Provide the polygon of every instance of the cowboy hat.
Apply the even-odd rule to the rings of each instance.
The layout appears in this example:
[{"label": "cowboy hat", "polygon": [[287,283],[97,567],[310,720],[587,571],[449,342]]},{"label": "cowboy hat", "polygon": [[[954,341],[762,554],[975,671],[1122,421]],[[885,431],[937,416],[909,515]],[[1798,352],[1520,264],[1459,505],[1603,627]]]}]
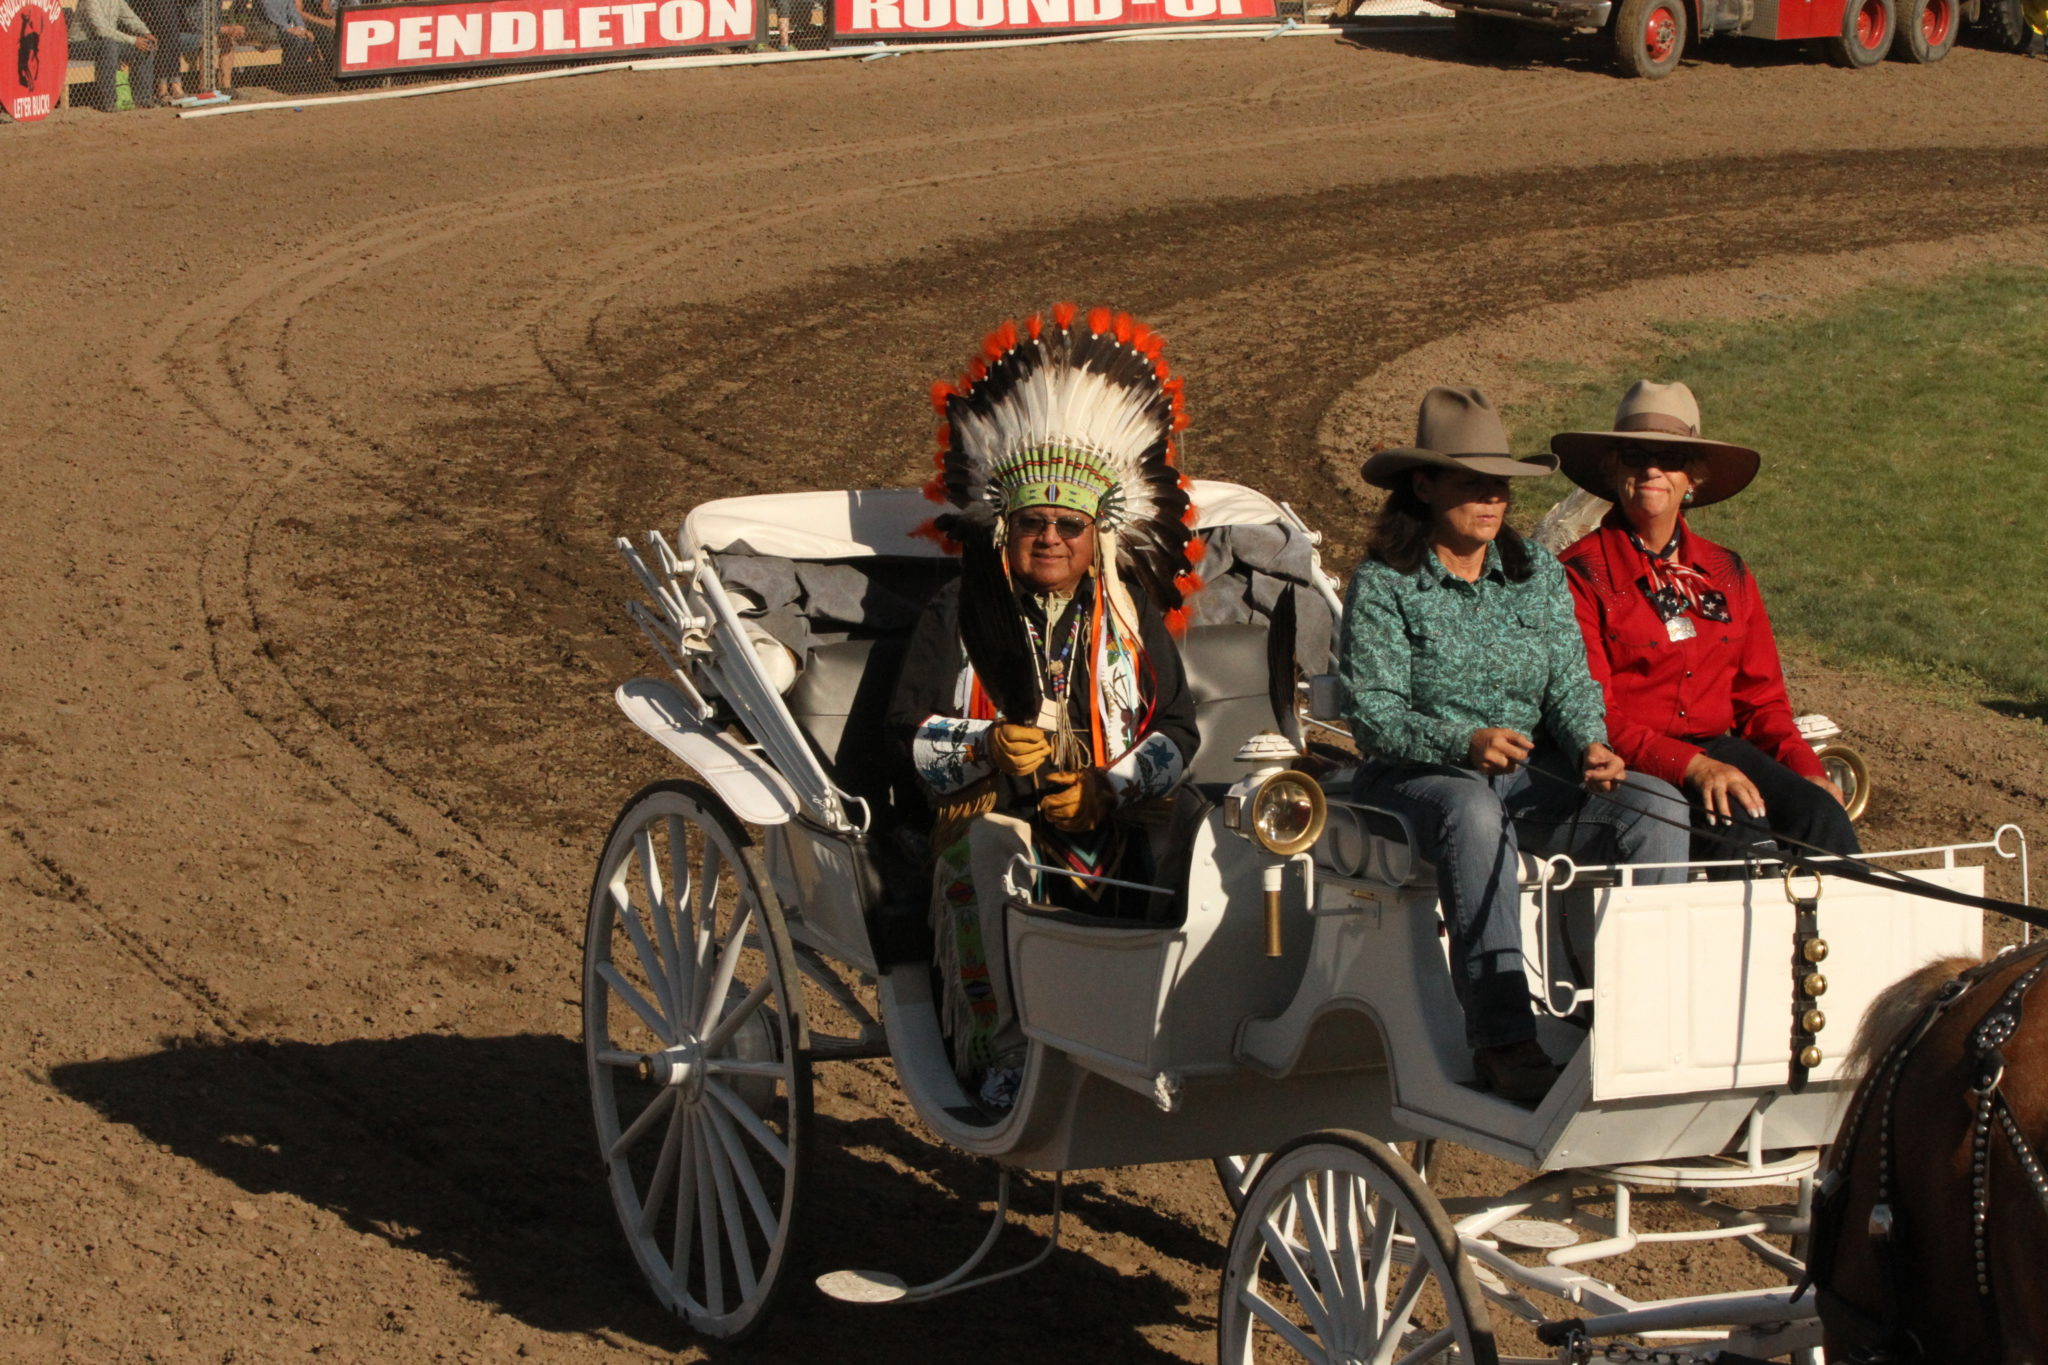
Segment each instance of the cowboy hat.
[{"label": "cowboy hat", "polygon": [[1393,489],[1408,470],[1419,468],[1462,470],[1498,477],[1529,477],[1554,473],[1558,463],[1555,457],[1544,453],[1525,459],[1510,454],[1504,424],[1488,399],[1476,387],[1431,387],[1420,404],[1414,446],[1377,452],[1361,466],[1362,478],[1380,488]]},{"label": "cowboy hat", "polygon": [[1631,385],[1618,406],[1613,431],[1556,433],[1551,442],[1563,473],[1581,488],[1610,501],[1614,498],[1606,457],[1610,452],[1633,446],[1667,446],[1705,464],[1690,498],[1695,508],[1723,500],[1745,488],[1756,475],[1761,458],[1755,449],[1700,438],[1700,407],[1688,386],[1681,382],[1662,384],[1644,380]]}]

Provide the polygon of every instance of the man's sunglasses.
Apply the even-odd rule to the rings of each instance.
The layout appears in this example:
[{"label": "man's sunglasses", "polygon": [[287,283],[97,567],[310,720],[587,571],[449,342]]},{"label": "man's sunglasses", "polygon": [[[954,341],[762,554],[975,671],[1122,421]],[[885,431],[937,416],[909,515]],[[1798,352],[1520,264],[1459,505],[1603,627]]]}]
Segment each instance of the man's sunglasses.
[{"label": "man's sunglasses", "polygon": [[1087,518],[1079,515],[1050,516],[1026,513],[1013,517],[1010,524],[1013,531],[1028,539],[1037,539],[1049,528],[1053,529],[1061,540],[1071,541],[1086,533],[1094,524]]}]

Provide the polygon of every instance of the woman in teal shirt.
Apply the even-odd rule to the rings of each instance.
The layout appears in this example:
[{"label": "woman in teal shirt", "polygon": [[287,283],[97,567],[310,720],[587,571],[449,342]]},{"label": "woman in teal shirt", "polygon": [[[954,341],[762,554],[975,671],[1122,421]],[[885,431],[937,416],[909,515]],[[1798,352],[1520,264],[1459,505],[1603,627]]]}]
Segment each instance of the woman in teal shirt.
[{"label": "woman in teal shirt", "polygon": [[1621,789],[1625,766],[1607,745],[1602,693],[1590,676],[1569,592],[1558,561],[1506,525],[1510,479],[1551,473],[1556,457],[1512,457],[1500,417],[1477,389],[1439,387],[1424,396],[1415,447],[1381,452],[1364,464],[1363,477],[1390,492],[1347,600],[1340,665],[1348,692],[1347,715],[1366,761],[1356,785],[1359,800],[1404,815],[1437,874],[1456,987],[1479,1080],[1508,1099],[1530,1103],[1544,1096],[1558,1072],[1538,1043],[1521,950],[1517,852],[1568,853],[1582,862],[1670,863],[1638,874],[1639,884],[1683,880],[1689,840],[1682,797],[1665,782],[1635,774]]}]

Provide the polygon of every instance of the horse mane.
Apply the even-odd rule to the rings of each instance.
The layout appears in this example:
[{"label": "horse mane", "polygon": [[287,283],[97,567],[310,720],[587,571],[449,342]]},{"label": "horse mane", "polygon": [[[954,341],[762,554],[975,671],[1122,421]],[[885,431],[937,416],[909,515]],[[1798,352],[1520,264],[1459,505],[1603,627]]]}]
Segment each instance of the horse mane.
[{"label": "horse mane", "polygon": [[1844,1075],[1862,1076],[1915,1021],[1944,985],[1979,963],[1979,959],[1957,956],[1932,960],[1884,989],[1876,996],[1862,1020],[1843,1064]]}]

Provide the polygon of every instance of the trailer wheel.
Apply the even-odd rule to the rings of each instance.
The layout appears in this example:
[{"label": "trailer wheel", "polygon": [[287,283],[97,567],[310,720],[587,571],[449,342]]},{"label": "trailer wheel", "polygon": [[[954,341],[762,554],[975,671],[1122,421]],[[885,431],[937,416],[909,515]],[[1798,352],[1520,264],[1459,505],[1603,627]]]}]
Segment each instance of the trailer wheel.
[{"label": "trailer wheel", "polygon": [[1847,69],[1866,69],[1880,62],[1891,48],[1895,31],[1893,0],[1849,0],[1844,16],[1842,33],[1837,37],[1820,40],[1823,57],[1833,65]]},{"label": "trailer wheel", "polygon": [[1960,30],[1961,20],[1957,0],[1897,0],[1897,35],[1890,54],[1896,60],[1925,64],[1942,60],[1954,46]]},{"label": "trailer wheel", "polygon": [[1518,26],[1511,21],[1495,15],[1482,14],[1460,9],[1453,16],[1453,37],[1455,50],[1462,56],[1475,61],[1490,62],[1503,61],[1513,56],[1518,43]]},{"label": "trailer wheel", "polygon": [[1993,50],[2022,54],[2029,51],[2033,35],[2024,13],[2023,0],[1982,0],[1975,28],[1982,42]]},{"label": "trailer wheel", "polygon": [[1686,8],[1682,0],[1622,0],[1614,21],[1613,37],[1618,68],[1625,77],[1660,78],[1674,70],[1682,57],[1688,36]]}]

